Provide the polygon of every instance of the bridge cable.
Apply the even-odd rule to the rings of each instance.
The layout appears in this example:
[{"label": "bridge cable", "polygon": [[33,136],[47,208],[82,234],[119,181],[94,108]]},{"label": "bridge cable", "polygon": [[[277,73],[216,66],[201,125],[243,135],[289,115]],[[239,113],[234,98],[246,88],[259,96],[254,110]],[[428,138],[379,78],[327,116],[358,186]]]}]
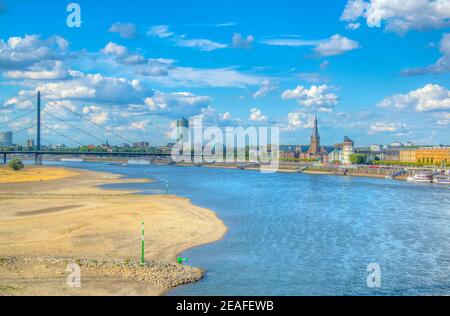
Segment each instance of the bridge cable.
[{"label": "bridge cable", "polygon": [[76,140],[71,137],[65,135],[47,126],[48,125],[40,124],[44,127],[65,138],[71,140],[71,141],[76,143],[81,146],[83,146],[83,144],[82,144]]},{"label": "bridge cable", "polygon": [[32,110],[28,111],[27,112],[10,119],[6,120],[8,121],[2,122],[0,124],[0,126],[7,124],[11,122],[19,119],[35,111],[33,108]]},{"label": "bridge cable", "polygon": [[68,108],[67,107],[57,103],[59,101],[53,101],[46,99],[48,98],[42,97],[49,102],[51,102],[56,105],[68,111],[86,121],[102,129],[119,138],[131,144],[134,142],[130,140],[115,133],[109,129],[104,127],[97,123],[96,123],[77,113]]},{"label": "bridge cable", "polygon": [[101,142],[103,142],[103,140],[96,136],[79,128],[72,124],[60,118],[59,118],[51,113],[47,111],[44,111],[44,113],[45,113],[60,121],[77,130],[91,137],[92,137]]}]

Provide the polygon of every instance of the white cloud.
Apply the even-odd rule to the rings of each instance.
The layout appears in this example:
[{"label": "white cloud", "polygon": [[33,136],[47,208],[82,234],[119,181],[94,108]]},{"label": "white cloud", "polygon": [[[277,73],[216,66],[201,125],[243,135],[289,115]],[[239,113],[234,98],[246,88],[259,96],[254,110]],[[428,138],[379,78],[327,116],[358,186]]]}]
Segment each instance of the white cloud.
[{"label": "white cloud", "polygon": [[26,70],[13,70],[5,72],[5,77],[15,79],[20,79],[43,80],[51,80],[64,79],[69,77],[69,72],[65,67],[62,61],[56,60],[45,60],[35,64],[31,66]]},{"label": "white cloud", "polygon": [[437,122],[437,124],[443,126],[450,125],[450,113],[445,113],[441,115]]},{"label": "white cloud", "polygon": [[33,107],[33,103],[29,98],[25,98],[18,96],[20,97],[14,97],[6,100],[3,104],[6,107],[14,106],[18,109],[30,109]]},{"label": "white cloud", "polygon": [[283,129],[287,131],[295,131],[299,129],[306,128],[312,128],[314,123],[314,116],[310,114],[299,111],[296,112],[288,113],[288,122],[287,126],[284,126]]},{"label": "white cloud", "polygon": [[130,126],[132,130],[136,130],[145,131],[148,127],[150,123],[151,122],[147,119],[144,119],[144,120],[132,122],[130,125]]},{"label": "white cloud", "polygon": [[183,47],[189,47],[196,48],[202,51],[213,51],[218,49],[222,49],[228,47],[228,45],[216,42],[206,39],[180,39],[176,40],[176,46]]},{"label": "white cloud", "polygon": [[268,120],[267,116],[263,115],[263,113],[257,108],[252,108],[250,111],[250,115],[249,119],[252,121],[259,122],[265,122]]},{"label": "white cloud", "polygon": [[442,86],[435,84],[428,84],[423,87],[405,94],[396,94],[387,97],[377,104],[380,107],[390,107],[398,109],[412,109],[418,112],[436,111],[443,110],[450,110],[450,91]]},{"label": "white cloud", "polygon": [[68,43],[64,38],[57,36],[50,37],[45,40],[40,39],[40,35],[27,35],[23,37],[11,37],[5,42],[2,38],[0,41],[0,69],[13,70],[23,70],[36,63],[46,60],[56,60],[63,59],[68,48]]},{"label": "white cloud", "polygon": [[346,29],[351,30],[356,30],[360,28],[360,23],[356,22],[358,23],[349,23],[346,25]]},{"label": "white cloud", "polygon": [[330,64],[331,63],[327,60],[323,61],[320,65],[320,69],[322,70],[325,70]]},{"label": "white cloud", "polygon": [[342,36],[338,34],[335,34],[328,39],[320,42],[313,50],[320,56],[332,56],[339,55],[352,50],[360,48],[360,44],[357,42]]},{"label": "white cloud", "polygon": [[83,108],[83,114],[88,115],[90,120],[98,124],[106,123],[108,120],[108,112],[102,107],[93,105],[91,106],[87,106]]},{"label": "white cloud", "polygon": [[319,56],[332,56],[339,55],[344,53],[361,47],[360,46],[359,43],[346,37],[336,34],[327,39],[321,40],[304,40],[292,38],[282,39],[273,39],[263,40],[259,42],[266,45],[279,46],[300,47],[305,46],[314,46],[313,51]]},{"label": "white cloud", "polygon": [[161,38],[166,38],[170,37],[174,35],[174,33],[169,31],[169,26],[167,25],[158,25],[152,27],[147,31],[147,35],[149,36],[153,36]]},{"label": "white cloud", "polygon": [[189,117],[199,112],[201,108],[209,106],[211,100],[209,96],[198,96],[188,92],[181,92],[165,93],[158,91],[156,91],[153,96],[145,99],[145,103],[150,111],[154,113],[169,116],[173,116],[177,117],[182,116]]},{"label": "white cloud", "polygon": [[[52,83],[46,83],[39,86],[35,89],[41,91],[46,98],[52,100],[59,100],[63,99],[72,100],[87,101],[103,103],[128,104],[133,103],[141,103],[146,96],[152,93],[147,89],[137,80],[130,80],[118,77],[107,77],[100,74],[84,74],[80,73],[73,77],[69,80]],[[31,94],[35,93],[33,90]]]},{"label": "white cloud", "polygon": [[411,30],[424,30],[444,28],[450,26],[450,1],[446,0],[410,0],[406,1],[392,0],[372,0],[368,1],[356,0],[349,0],[341,16],[342,21],[352,22],[360,18],[365,18],[369,27],[380,27],[385,24],[385,30],[403,34]]},{"label": "white cloud", "polygon": [[291,38],[287,39],[271,39],[263,40],[259,41],[260,43],[273,46],[285,46],[294,47],[311,46],[315,46],[320,43],[320,40],[308,40],[294,39]]},{"label": "white cloud", "polygon": [[232,46],[233,48],[250,49],[255,39],[254,36],[250,35],[246,36],[248,37],[243,37],[242,34],[238,33],[234,33],[232,39]]},{"label": "white cloud", "polygon": [[117,33],[123,38],[128,38],[126,39],[135,38],[137,35],[136,31],[136,27],[134,24],[128,23],[123,23],[117,22],[119,23],[115,23],[110,27],[109,32],[113,33]]},{"label": "white cloud", "polygon": [[267,78],[265,78],[262,82],[260,88],[253,94],[253,98],[255,98],[255,99],[264,97],[270,92],[274,90],[276,90],[277,86],[275,82]]},{"label": "white cloud", "polygon": [[338,102],[338,97],[336,94],[328,92],[329,88],[327,85],[321,85],[319,86],[313,85],[308,89],[303,86],[298,86],[292,90],[287,90],[282,93],[282,99],[296,99],[299,104],[308,107],[312,106],[316,106],[322,108],[331,107],[335,106]]},{"label": "white cloud", "polygon": [[117,61],[126,65],[144,64],[148,62],[142,55],[134,53],[130,53],[126,46],[119,45],[113,42],[109,42],[100,52],[105,55],[114,57]]},{"label": "white cloud", "polygon": [[167,75],[145,77],[151,81],[168,86],[195,87],[238,87],[242,88],[251,85],[256,85],[260,83],[261,78],[255,76],[247,75],[230,68],[203,69],[199,68],[183,67],[171,66],[173,67],[167,68]]},{"label": "white cloud", "polygon": [[402,75],[410,76],[411,75],[420,75],[428,73],[443,73],[450,72],[450,33],[444,33],[440,41],[439,46],[439,50],[442,54],[442,55],[435,64],[426,67],[420,68],[412,68],[406,69],[402,71]]},{"label": "white cloud", "polygon": [[369,135],[372,135],[380,133],[391,133],[398,132],[402,130],[406,127],[405,125],[401,123],[381,122],[376,122],[370,126],[368,131]]}]

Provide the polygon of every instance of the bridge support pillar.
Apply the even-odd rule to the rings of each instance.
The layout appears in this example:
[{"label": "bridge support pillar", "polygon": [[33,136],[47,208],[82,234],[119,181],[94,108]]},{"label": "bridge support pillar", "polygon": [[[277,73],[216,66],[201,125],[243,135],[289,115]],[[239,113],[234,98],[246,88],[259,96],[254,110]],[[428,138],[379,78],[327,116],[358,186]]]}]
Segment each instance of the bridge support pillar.
[{"label": "bridge support pillar", "polygon": [[37,153],[36,155],[35,153],[35,165],[40,166],[42,165],[42,154]]},{"label": "bridge support pillar", "polygon": [[7,162],[7,155],[5,152],[3,155],[3,164],[6,164]]}]

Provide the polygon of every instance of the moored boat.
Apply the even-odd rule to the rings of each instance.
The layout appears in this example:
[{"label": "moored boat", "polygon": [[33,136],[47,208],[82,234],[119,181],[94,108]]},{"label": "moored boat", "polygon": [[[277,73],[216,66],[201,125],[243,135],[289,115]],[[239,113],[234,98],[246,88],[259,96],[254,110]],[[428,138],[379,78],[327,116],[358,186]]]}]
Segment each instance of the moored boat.
[{"label": "moored boat", "polygon": [[425,172],[421,172],[423,173],[418,173],[413,176],[414,177],[409,177],[408,176],[407,181],[423,183],[432,183],[433,181],[433,174],[431,173]]},{"label": "moored boat", "polygon": [[450,185],[450,175],[438,175],[433,178],[433,182],[439,184],[445,184]]}]

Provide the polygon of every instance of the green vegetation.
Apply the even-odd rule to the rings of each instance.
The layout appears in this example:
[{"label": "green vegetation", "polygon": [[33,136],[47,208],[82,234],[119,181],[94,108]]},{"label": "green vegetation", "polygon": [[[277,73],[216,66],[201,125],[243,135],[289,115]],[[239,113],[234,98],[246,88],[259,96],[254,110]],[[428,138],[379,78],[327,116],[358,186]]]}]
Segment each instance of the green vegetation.
[{"label": "green vegetation", "polygon": [[353,164],[366,164],[367,162],[368,155],[364,154],[353,154],[348,158],[350,158],[350,162]]},{"label": "green vegetation", "polygon": [[11,169],[17,171],[22,170],[24,167],[23,161],[18,158],[12,158],[14,159],[10,160],[8,164]]}]

